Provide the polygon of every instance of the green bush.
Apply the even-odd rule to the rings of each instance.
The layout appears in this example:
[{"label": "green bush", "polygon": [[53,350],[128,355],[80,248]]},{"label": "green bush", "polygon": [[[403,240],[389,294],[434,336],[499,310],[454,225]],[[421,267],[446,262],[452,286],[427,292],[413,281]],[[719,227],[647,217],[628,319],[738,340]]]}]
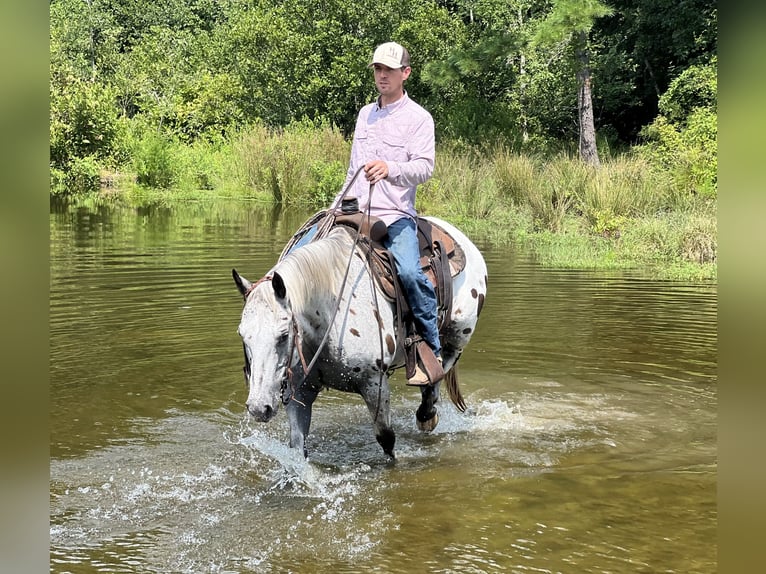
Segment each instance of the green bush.
[{"label": "green bush", "polygon": [[280,130],[271,130],[258,123],[234,137],[233,147],[235,169],[241,182],[256,192],[269,194],[275,202],[287,204],[324,204],[340,190],[345,179],[345,167],[349,159],[350,145],[343,137],[339,130],[324,123],[302,120]]},{"label": "green bush", "polygon": [[672,81],[664,94],[659,98],[658,107],[661,114],[674,124],[684,124],[693,112],[698,109],[706,109],[715,113],[717,109],[717,58],[713,57],[710,63],[706,65],[695,65],[688,68]]},{"label": "green bush", "polygon": [[347,169],[341,162],[336,160],[328,162],[317,160],[311,166],[311,173],[316,182],[309,195],[310,202],[317,206],[327,206],[335,197],[341,189],[345,181]]},{"label": "green bush", "polygon": [[167,137],[154,131],[147,131],[134,143],[133,158],[133,165],[138,183],[149,187],[166,189],[172,187],[178,179],[177,168],[173,142]]},{"label": "green bush", "polygon": [[52,195],[69,196],[80,195],[98,191],[100,187],[100,161],[92,155],[81,158],[77,157],[72,158],[64,168],[50,167],[50,191]]},{"label": "green bush", "polygon": [[660,115],[640,132],[646,142],[636,148],[636,152],[654,164],[670,173],[680,194],[690,194],[711,197],[717,197],[717,97],[716,58],[707,66],[692,66],[675,79],[660,99]]},{"label": "green bush", "polygon": [[68,75],[63,83],[51,84],[49,133],[50,161],[52,166],[61,169],[69,169],[70,163],[76,158],[94,157],[108,162],[116,157],[120,151],[120,144],[123,126],[115,101],[116,97],[115,91],[111,87],[95,82],[90,82]]}]

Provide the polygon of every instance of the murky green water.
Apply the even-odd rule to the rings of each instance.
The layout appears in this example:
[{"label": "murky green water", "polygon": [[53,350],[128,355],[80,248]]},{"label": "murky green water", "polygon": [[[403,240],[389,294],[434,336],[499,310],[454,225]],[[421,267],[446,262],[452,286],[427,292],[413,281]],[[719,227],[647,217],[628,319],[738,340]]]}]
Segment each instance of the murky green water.
[{"label": "murky green water", "polygon": [[428,437],[417,432],[413,415],[420,395],[397,378],[393,384],[392,411],[398,435],[396,466],[386,466],[361,399],[329,391],[316,402],[308,463],[285,447],[288,426],[283,412],[268,425],[250,422],[244,412],[241,347],[236,331],[242,302],[229,275],[232,267],[254,280],[272,265],[287,238],[308,214],[290,217],[246,203],[221,202],[148,208],[53,208],[51,212],[51,533],[51,572],[480,573],[510,572],[711,573],[716,571],[717,297],[716,287],[647,281],[627,275],[543,269],[515,251],[490,249],[475,237],[489,264],[489,293],[477,332],[460,362],[461,384],[470,409],[462,415],[443,402],[440,426]]}]

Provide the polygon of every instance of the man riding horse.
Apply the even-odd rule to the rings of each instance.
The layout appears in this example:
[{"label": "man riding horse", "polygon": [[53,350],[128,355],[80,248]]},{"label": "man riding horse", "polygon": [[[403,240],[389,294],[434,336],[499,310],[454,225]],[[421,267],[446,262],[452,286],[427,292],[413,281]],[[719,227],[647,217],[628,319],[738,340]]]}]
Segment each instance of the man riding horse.
[{"label": "man riding horse", "polygon": [[[343,199],[357,198],[359,210],[383,221],[389,230],[383,242],[394,258],[396,269],[420,334],[437,360],[427,372],[417,365],[408,385],[419,386],[437,383],[444,376],[439,335],[436,291],[421,268],[415,204],[417,186],[427,181],[433,173],[435,152],[434,123],[430,113],[412,100],[404,89],[404,83],[411,74],[410,55],[399,43],[389,42],[377,46],[370,63],[379,95],[376,101],[363,107],[358,114],[347,175],[343,188],[333,202],[334,208],[339,208]],[[294,246],[299,247],[312,238],[313,230]],[[366,179],[355,177],[361,169]]]}]

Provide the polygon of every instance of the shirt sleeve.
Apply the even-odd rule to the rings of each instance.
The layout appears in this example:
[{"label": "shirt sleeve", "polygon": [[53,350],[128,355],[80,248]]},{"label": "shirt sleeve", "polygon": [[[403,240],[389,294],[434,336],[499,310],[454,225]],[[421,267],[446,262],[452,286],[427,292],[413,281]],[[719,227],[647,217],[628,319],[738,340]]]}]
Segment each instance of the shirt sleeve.
[{"label": "shirt sleeve", "polygon": [[389,171],[388,180],[394,185],[405,187],[414,187],[425,182],[431,177],[434,168],[435,150],[434,121],[428,113],[422,119],[409,134],[408,149],[408,162],[397,162],[391,161],[387,162]]}]

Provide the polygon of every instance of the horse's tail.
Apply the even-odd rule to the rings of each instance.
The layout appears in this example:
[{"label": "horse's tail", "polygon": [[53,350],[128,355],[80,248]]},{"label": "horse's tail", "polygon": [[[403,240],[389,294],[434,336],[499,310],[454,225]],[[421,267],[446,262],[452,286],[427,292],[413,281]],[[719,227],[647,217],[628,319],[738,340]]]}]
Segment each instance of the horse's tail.
[{"label": "horse's tail", "polygon": [[459,387],[457,368],[457,363],[455,363],[449,371],[445,375],[443,381],[445,383],[450,399],[452,402],[460,412],[465,412],[467,407]]}]

